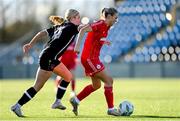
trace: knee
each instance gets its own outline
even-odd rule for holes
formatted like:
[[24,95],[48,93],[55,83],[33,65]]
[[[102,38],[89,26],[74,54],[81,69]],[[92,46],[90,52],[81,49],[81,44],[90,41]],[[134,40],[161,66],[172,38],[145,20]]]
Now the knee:
[[112,77],[108,77],[107,81],[104,82],[106,82],[105,85],[108,86],[112,86],[113,85],[113,81]]
[[32,87],[38,92],[39,92],[43,86],[44,85],[38,84],[36,84]]
[[101,83],[98,83],[94,85],[93,84],[93,88],[96,90],[100,88],[101,87]]
[[73,75],[70,73],[68,74],[67,75],[64,79],[65,80],[68,82],[71,82],[69,81],[73,80]]

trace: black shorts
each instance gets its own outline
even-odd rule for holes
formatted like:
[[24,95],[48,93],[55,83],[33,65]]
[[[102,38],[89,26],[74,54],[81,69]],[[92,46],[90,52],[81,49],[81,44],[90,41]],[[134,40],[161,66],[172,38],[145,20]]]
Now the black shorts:
[[55,59],[54,55],[50,52],[42,52],[40,55],[39,59],[39,63],[40,69],[42,69],[48,71],[53,71],[55,67],[61,63],[59,60],[55,60]]

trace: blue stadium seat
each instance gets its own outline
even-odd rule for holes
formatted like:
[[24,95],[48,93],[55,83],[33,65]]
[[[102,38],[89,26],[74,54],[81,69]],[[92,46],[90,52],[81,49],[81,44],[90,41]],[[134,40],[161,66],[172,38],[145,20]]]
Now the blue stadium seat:
[[[126,55],[123,61],[126,62],[151,62],[153,57],[153,61],[158,60],[159,57],[163,62],[164,56],[168,57],[172,55],[175,57],[174,54],[166,53],[165,52],[166,50],[171,52],[173,47],[176,56],[180,58],[180,54],[178,46],[180,45],[180,21],[177,21],[176,25],[172,29],[168,27],[163,34],[157,34],[162,28],[166,28],[170,21],[166,16],[166,13],[170,12],[171,8],[176,4],[176,0],[127,0],[122,2],[118,8],[118,12],[119,20],[113,28],[109,32],[107,39],[112,42],[111,46],[104,46],[102,49],[100,59],[104,62],[104,57],[108,56],[112,58],[112,61],[118,61],[120,56]],[[22,51],[22,47],[19,45],[16,51],[10,52],[9,51],[8,56],[2,58],[0,61],[3,65],[4,62],[15,63],[17,61],[20,63],[24,63],[23,59],[34,63],[38,63],[38,59],[40,50],[41,50],[43,46],[42,42],[34,47],[36,51],[31,51],[29,55],[31,56],[28,59],[23,57]],[[141,49],[136,47],[141,43],[147,41],[152,35],[156,35],[156,37],[152,44],[146,45]],[[134,54],[131,56],[126,54],[134,48],[137,48]],[[164,53],[162,53],[162,49],[163,51]]]
[[[137,47],[141,42],[145,41],[150,37],[155,34],[161,29],[169,25],[170,21],[166,16],[166,14],[170,9],[176,2],[175,0],[150,0],[152,1],[146,0],[125,0],[118,8],[118,13],[119,19],[115,26],[110,30],[108,38],[112,43],[112,45],[108,47],[107,46],[103,47],[101,54],[101,59],[102,61],[106,54],[107,55],[111,56],[113,61],[117,61],[117,58],[123,55],[125,55],[132,49]],[[176,36],[171,34],[171,39],[172,41],[174,37]],[[165,43],[168,44],[168,42]],[[173,43],[176,44],[176,42]]]
[[[147,62],[164,61],[180,61],[180,20],[178,20],[174,26],[172,27],[174,28],[169,27],[168,26],[163,34],[156,34],[156,37],[154,41],[153,39],[153,43],[144,45],[144,47],[142,48],[137,48],[134,54],[130,56],[128,61],[125,59],[126,62]],[[145,60],[146,56],[150,57],[150,59]],[[140,59],[140,58],[144,58],[144,59]]]

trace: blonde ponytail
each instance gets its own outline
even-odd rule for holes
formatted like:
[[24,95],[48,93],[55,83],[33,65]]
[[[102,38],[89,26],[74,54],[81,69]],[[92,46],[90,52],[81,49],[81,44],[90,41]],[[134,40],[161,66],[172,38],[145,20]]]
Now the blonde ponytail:
[[67,11],[66,9],[65,15],[65,19],[63,17],[59,16],[50,16],[49,19],[54,25],[61,25],[65,20],[70,21],[72,19],[70,18],[76,17],[79,13],[77,10],[73,9],[68,9]]
[[60,25],[64,22],[64,18],[60,16],[50,16],[49,19],[54,25]]

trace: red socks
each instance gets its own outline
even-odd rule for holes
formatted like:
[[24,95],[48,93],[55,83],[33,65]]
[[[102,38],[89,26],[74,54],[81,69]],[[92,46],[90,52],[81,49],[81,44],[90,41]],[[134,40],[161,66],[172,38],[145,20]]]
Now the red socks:
[[108,107],[109,109],[114,107],[114,105],[113,102],[114,104],[113,93],[112,89],[114,88],[111,87],[104,87],[104,92],[106,99],[106,103],[107,101]]
[[[104,90],[104,92],[106,99],[107,104],[109,109],[112,108],[114,108],[114,104],[112,103],[114,103],[113,94],[112,87],[104,87],[105,92]],[[95,90],[92,85],[91,83],[90,85],[86,86],[77,96],[77,97],[79,100],[80,101],[87,97],[88,95],[95,91]]]
[[72,80],[71,83],[71,88],[74,93],[75,90],[75,80]]
[[95,91],[95,90],[92,85],[91,83],[90,85],[86,86],[77,96],[77,97],[80,101],[87,97],[88,95]]

